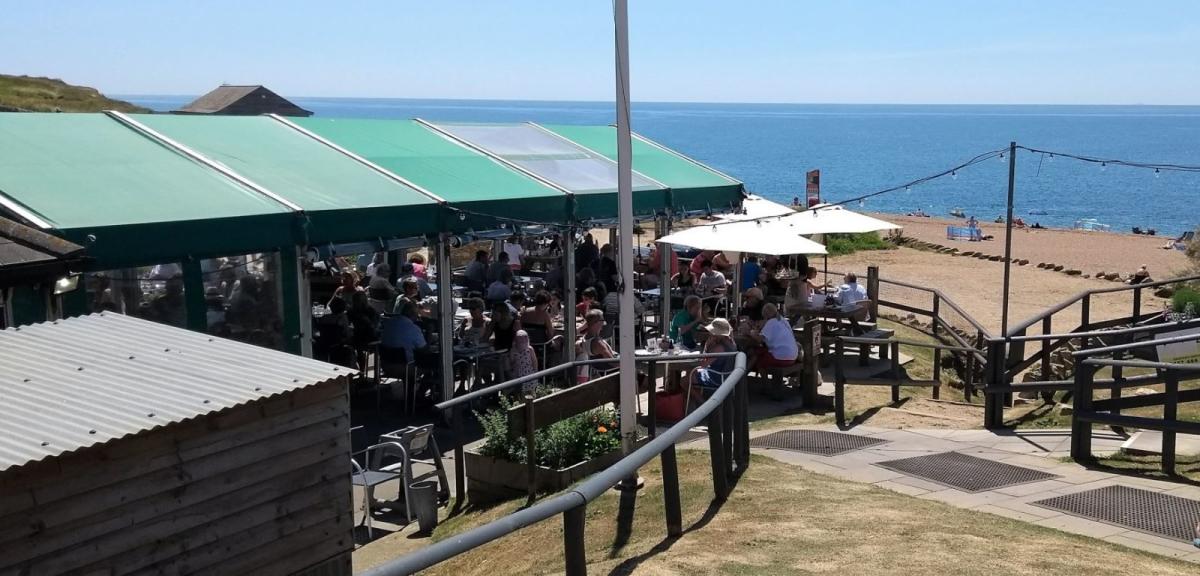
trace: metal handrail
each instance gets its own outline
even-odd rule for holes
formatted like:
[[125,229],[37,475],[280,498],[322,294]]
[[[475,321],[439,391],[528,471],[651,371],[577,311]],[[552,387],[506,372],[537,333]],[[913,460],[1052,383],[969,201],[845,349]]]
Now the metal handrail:
[[1191,334],[1189,335],[1177,336],[1168,338],[1101,347],[1084,349],[1073,352],[1073,356],[1077,358],[1083,358],[1101,354],[1107,354],[1151,346],[1166,344],[1200,341],[1200,334]]
[[[594,475],[568,491],[492,522],[451,537],[367,571],[365,576],[393,576],[413,574],[528,526],[583,507],[623,480],[636,474],[641,467],[670,448],[691,428],[697,425],[721,406],[745,375],[746,361],[744,353],[709,354],[710,357],[736,355],[735,368],[708,400],[668,430],[606,469]],[[636,358],[647,361],[679,358],[671,356]]]
[[1099,330],[1083,332],[1075,332],[1052,334],[1013,336],[1008,338],[1007,342],[1030,342],[1050,340],[1107,337],[1128,334],[1145,333],[1159,327],[1171,325],[1180,325],[1186,327],[1193,326],[1184,322],[1145,325],[1106,330]]
[[1105,288],[1096,288],[1083,291],[1068,299],[1061,302],[1018,324],[1010,329],[1007,336],[1012,337],[1026,330],[1038,322],[1063,310],[1068,308],[1094,294],[1106,294],[1127,291],[1137,291],[1167,285],[1200,280],[1200,275],[1190,276],[1145,283]]
[[979,353],[978,349],[959,346],[955,346],[935,343],[912,341],[912,340],[892,338],[872,338],[849,336],[839,336],[837,339],[850,344],[883,344],[896,343],[909,346],[965,353]]

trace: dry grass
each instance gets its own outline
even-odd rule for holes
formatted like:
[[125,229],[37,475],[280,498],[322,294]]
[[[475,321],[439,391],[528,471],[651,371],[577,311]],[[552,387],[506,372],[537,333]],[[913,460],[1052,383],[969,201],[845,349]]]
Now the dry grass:
[[[673,541],[665,538],[659,467],[643,469],[647,487],[637,494],[636,506],[625,516],[631,529],[619,530],[620,497],[610,492],[589,506],[586,549],[591,574],[815,574],[822,573],[890,575],[931,574],[980,575],[1120,575],[1138,572],[1165,575],[1196,574],[1195,565],[984,513],[975,512],[813,473],[763,457],[756,457],[728,501],[713,514],[707,453],[686,451],[680,452],[685,535]],[[487,575],[562,573],[562,522],[550,519],[436,567],[429,574]],[[439,539],[512,512],[518,505],[511,502],[489,510],[467,514],[442,525],[435,535]],[[393,549],[386,540],[355,552],[355,571],[380,563]]]

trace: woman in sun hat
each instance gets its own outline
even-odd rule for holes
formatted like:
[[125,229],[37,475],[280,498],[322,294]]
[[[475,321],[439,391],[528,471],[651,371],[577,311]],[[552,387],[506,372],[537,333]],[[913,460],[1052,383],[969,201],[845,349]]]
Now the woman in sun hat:
[[[690,380],[689,399],[695,397],[697,403],[721,385],[726,375],[732,371],[735,357],[730,356],[715,358],[706,358],[701,361],[699,367],[693,369]],[[737,346],[731,337],[732,327],[728,320],[721,318],[714,318],[705,328],[709,335],[704,345],[703,353],[737,352]]]

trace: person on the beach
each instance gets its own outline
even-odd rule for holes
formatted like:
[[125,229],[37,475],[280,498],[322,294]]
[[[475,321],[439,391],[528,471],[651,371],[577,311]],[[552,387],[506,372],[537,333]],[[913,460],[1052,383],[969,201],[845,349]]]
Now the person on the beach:
[[1150,282],[1151,280],[1147,267],[1142,265],[1129,280],[1129,284],[1134,285]]
[[967,223],[969,228],[977,228],[978,226],[978,222],[977,218],[973,215],[971,216],[970,216]]

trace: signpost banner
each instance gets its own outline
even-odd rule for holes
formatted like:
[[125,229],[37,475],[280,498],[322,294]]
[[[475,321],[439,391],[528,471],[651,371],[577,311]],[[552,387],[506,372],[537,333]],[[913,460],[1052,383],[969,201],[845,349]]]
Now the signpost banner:
[[[1158,362],[1185,364],[1191,364],[1200,363],[1200,341],[1161,344],[1157,346]],[[1156,340],[1192,335],[1196,335],[1200,339],[1200,328],[1182,330],[1162,333],[1155,335]]]
[[806,172],[806,183],[807,205],[810,208],[820,203],[820,170],[818,169]]

